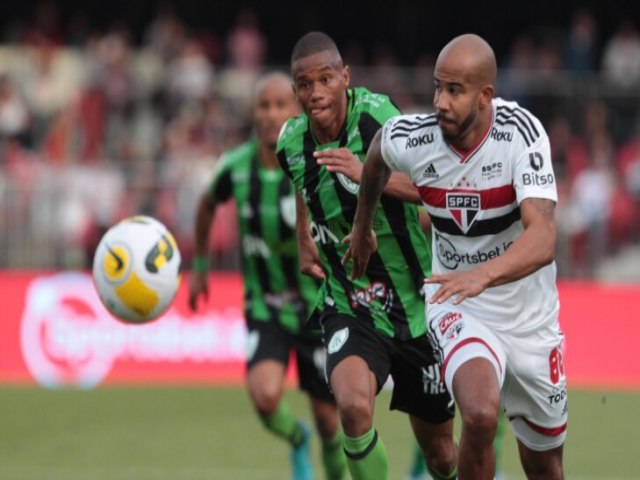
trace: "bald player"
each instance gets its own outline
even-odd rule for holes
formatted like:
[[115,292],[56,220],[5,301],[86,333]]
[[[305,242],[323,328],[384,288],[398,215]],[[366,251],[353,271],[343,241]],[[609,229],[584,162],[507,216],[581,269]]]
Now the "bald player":
[[518,440],[521,462],[529,479],[563,479],[562,452],[567,423],[567,396],[563,357],[563,336],[558,323],[559,306],[554,258],[556,231],[554,212],[557,196],[548,137],[538,119],[515,103],[494,97],[497,64],[491,47],[478,35],[461,35],[445,45],[437,60],[434,73],[434,115],[403,115],[389,120],[371,143],[363,171],[359,201],[346,260],[353,259],[353,277],[360,276],[376,246],[371,231],[371,221],[380,193],[393,169],[409,175],[416,185],[432,220],[433,274],[426,282],[428,335],[442,363],[441,373],[461,412],[462,422],[458,471],[460,479],[492,479],[496,468],[492,443],[502,407]]
[[225,154],[208,189],[204,192],[198,207],[195,229],[195,253],[190,288],[190,307],[196,311],[198,297],[207,297],[208,235],[217,205],[231,199],[236,201],[241,243],[245,298],[244,312],[248,331],[248,364],[247,384],[251,400],[265,427],[276,436],[283,438],[291,447],[292,476],[293,480],[309,480],[314,478],[309,455],[309,432],[303,422],[292,413],[283,397],[285,375],[291,351],[296,351],[299,385],[309,396],[312,411],[322,444],[322,457],[327,480],[342,480],[346,473],[346,459],[343,452],[336,405],[324,379],[324,349],[319,332],[313,332],[304,325],[315,300],[318,287],[315,281],[299,272],[295,227],[295,198],[291,183],[279,166],[275,151],[279,131],[287,118],[299,113],[288,76],[280,73],[270,73],[260,79],[255,87],[253,116],[256,137]]

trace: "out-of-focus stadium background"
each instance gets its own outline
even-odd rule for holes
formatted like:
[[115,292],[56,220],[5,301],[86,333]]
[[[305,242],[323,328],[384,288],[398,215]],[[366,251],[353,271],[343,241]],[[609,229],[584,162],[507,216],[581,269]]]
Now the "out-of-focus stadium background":
[[[439,49],[455,35],[471,31],[481,34],[494,46],[500,67],[498,95],[518,101],[542,120],[550,137],[559,195],[557,258],[562,307],[561,322],[567,334],[567,353],[572,419],[567,450],[568,478],[636,479],[632,415],[640,400],[640,362],[633,353],[640,308],[640,8],[636,2],[505,2],[490,0],[475,5],[425,2],[325,2],[276,5],[272,2],[51,1],[29,2],[11,0],[0,3],[0,289],[4,315],[0,327],[0,431],[0,479],[123,479],[286,478],[286,457],[261,429],[242,391],[244,332],[237,235],[232,204],[219,209],[211,238],[211,301],[198,315],[187,312],[185,281],[172,309],[160,321],[138,328],[119,324],[104,311],[86,273],[101,234],[122,217],[141,213],[157,217],[176,234],[188,275],[196,203],[223,151],[244,141],[251,132],[249,104],[253,82],[264,70],[286,68],[295,39],[313,28],[333,35],[352,69],[352,84],[388,93],[405,112],[431,110],[433,64]],[[405,418],[385,412],[386,397],[377,408],[386,443],[390,447],[393,477],[399,479],[412,450]],[[508,478],[522,478],[511,438],[504,455]],[[105,383],[110,386],[86,392],[42,391],[39,387],[92,389]],[[198,389],[166,388],[175,384],[206,386]],[[249,456],[239,443],[257,452],[275,452]],[[293,396],[299,411],[305,408],[300,398]]]

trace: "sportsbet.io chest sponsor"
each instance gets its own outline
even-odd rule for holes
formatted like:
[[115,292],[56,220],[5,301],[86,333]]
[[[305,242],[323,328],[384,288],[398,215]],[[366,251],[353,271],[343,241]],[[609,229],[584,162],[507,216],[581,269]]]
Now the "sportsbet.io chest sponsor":
[[498,257],[507,251],[513,242],[504,242],[489,249],[480,249],[470,252],[466,252],[462,253],[457,251],[455,247],[448,239],[435,232],[436,247],[438,258],[441,264],[446,268],[452,270],[456,269],[461,265],[475,265],[480,264]]

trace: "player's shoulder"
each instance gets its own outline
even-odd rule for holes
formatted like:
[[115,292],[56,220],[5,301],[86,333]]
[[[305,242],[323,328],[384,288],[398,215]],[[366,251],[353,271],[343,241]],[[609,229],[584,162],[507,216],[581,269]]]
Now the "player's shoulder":
[[434,139],[434,131],[438,131],[438,122],[435,114],[417,113],[393,116],[385,124],[383,133],[385,141],[394,142],[401,142],[432,143]]
[[494,121],[497,128],[502,129],[511,134],[511,138],[518,139],[528,147],[546,137],[546,132],[540,120],[531,112],[514,101],[508,101],[498,97],[493,99],[495,117]]
[[400,111],[388,95],[380,93],[375,93],[364,87],[355,87],[350,90],[351,100],[353,103],[353,111],[360,113],[367,113],[377,119],[382,123],[389,117],[400,114]]
[[298,142],[301,137],[308,129],[308,120],[306,114],[301,114],[290,118],[282,125],[280,132],[276,149],[277,153],[286,147],[294,142]]

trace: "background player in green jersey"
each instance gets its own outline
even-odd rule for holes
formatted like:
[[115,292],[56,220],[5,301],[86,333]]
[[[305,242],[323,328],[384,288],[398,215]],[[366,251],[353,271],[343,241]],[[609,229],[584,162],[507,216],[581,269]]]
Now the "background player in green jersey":
[[[363,88],[349,88],[349,74],[332,39],[321,32],[312,32],[300,38],[293,50],[291,65],[294,92],[305,113],[286,122],[278,143],[278,160],[296,187],[298,241],[303,271],[323,280],[317,308],[311,320],[321,325],[327,350],[327,375],[336,398],[345,435],[344,446],[352,479],[387,479],[388,463],[386,451],[373,425],[374,399],[390,373],[395,380],[391,408],[406,412],[434,478],[448,478],[455,475],[456,449],[452,436],[453,413],[450,398],[439,377],[439,369],[425,335],[424,300],[421,290],[424,278],[430,271],[431,260],[424,235],[419,224],[416,206],[391,196],[385,196],[377,213],[378,257],[362,280],[352,281],[340,261],[348,246],[342,242],[350,231],[357,203],[358,184],[351,179],[345,170],[362,161],[374,134],[386,120],[400,113],[386,95],[374,94]],[[386,191],[415,201],[418,193],[405,176],[397,175]]]
[[309,394],[313,414],[322,442],[322,455],[327,480],[341,480],[346,473],[346,469],[336,405],[324,379],[324,350],[320,336],[304,326],[316,297],[318,285],[299,271],[295,229],[295,202],[291,183],[279,167],[274,153],[280,127],[289,116],[297,114],[298,110],[287,75],[279,73],[265,75],[256,85],[254,103],[254,122],[256,138],[226,153],[209,188],[202,196],[196,217],[195,248],[196,253],[190,288],[190,307],[196,310],[198,297],[207,295],[207,239],[217,204],[232,198],[236,200],[242,249],[242,264],[245,287],[245,315],[249,331],[247,384],[251,399],[266,429],[288,441],[292,448],[293,480],[307,480],[313,477],[309,454],[309,434],[306,426],[292,414],[282,396],[287,365],[291,349],[295,347],[301,388]]

